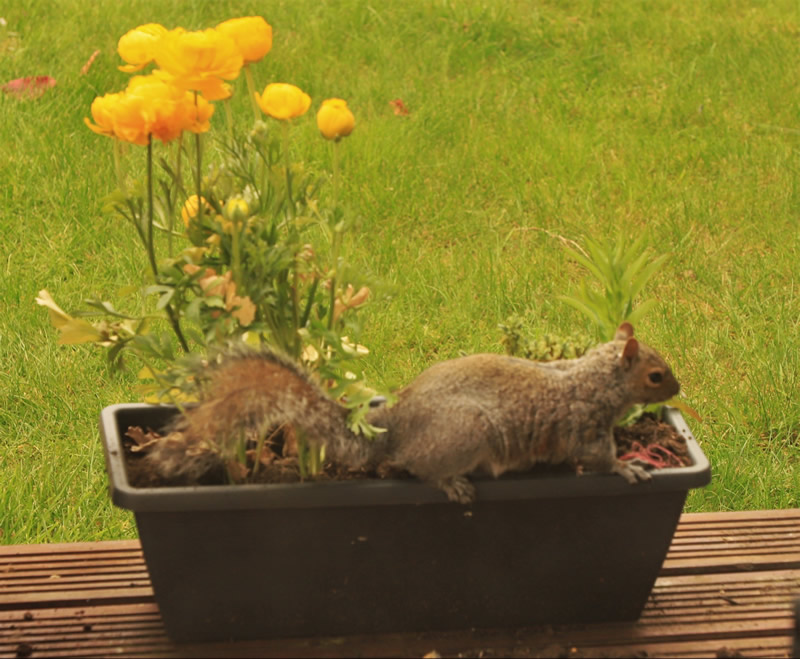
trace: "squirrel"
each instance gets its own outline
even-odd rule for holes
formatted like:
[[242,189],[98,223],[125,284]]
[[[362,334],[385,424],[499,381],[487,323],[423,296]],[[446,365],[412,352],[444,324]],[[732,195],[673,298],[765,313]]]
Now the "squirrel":
[[522,471],[538,463],[567,463],[590,471],[618,474],[631,484],[652,479],[642,466],[617,460],[612,427],[632,405],[662,402],[678,394],[680,385],[659,353],[634,338],[631,323],[621,323],[613,340],[595,347],[580,358],[539,362],[498,354],[476,354],[434,364],[398,393],[395,405],[380,404],[369,412],[367,422],[383,430],[372,439],[353,432],[347,427],[347,409],[327,396],[309,373],[289,359],[265,350],[241,349],[231,352],[209,368],[208,383],[198,405],[184,411],[170,427],[182,440],[162,442],[149,456],[164,477],[185,475],[208,469],[208,452],[192,450],[249,433],[262,434],[286,424],[302,432],[308,441],[326,445],[326,456],[353,468],[386,466],[403,469],[441,489],[452,502],[469,503],[475,500],[475,489],[467,475],[482,468],[496,477],[509,470]]

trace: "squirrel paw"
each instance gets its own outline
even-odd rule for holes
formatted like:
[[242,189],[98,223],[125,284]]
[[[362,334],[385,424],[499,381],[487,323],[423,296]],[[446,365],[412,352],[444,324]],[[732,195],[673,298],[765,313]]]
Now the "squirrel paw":
[[637,464],[633,464],[619,461],[617,461],[612,471],[624,477],[628,483],[635,484],[641,481],[643,482],[652,480],[651,474],[642,467]]
[[466,477],[462,476],[457,476],[449,478],[438,480],[435,485],[440,489],[444,491],[450,501],[465,504],[473,503],[476,497],[476,493],[474,485],[470,483]]

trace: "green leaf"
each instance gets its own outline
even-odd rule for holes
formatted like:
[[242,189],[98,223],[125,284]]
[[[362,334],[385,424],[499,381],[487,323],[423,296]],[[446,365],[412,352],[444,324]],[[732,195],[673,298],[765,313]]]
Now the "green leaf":
[[562,295],[558,298],[584,314],[593,322],[597,323],[600,319],[598,313],[592,308],[582,301],[575,298]]
[[143,289],[143,295],[161,294],[169,292],[174,290],[173,287],[165,285],[149,285]]
[[564,247],[565,251],[596,276],[599,281],[604,281],[604,275],[593,262],[578,252],[568,247]]
[[699,413],[690,406],[677,398],[672,398],[664,403],[665,405],[669,405],[690,416],[700,423],[703,423],[703,420]]
[[175,289],[169,288],[159,299],[155,309],[160,310],[165,309],[172,299],[175,293]]
[[85,299],[84,303],[93,308],[99,309],[105,313],[115,317],[127,320],[136,320],[137,318],[117,311],[110,302],[93,299]]
[[100,341],[103,337],[101,332],[90,323],[80,318],[74,318],[62,324],[58,329],[60,333],[58,344],[66,345],[69,344],[77,344]]
[[631,298],[635,298],[646,284],[657,271],[661,268],[665,261],[669,258],[669,254],[664,254],[660,256],[647,267],[642,274],[639,280],[631,289],[630,294]]
[[658,302],[654,299],[649,299],[642,303],[622,320],[627,320],[634,325],[646,314],[656,306]]

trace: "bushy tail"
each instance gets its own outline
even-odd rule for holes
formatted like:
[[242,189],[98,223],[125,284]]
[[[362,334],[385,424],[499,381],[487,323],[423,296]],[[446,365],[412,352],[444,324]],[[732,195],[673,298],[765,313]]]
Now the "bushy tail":
[[346,426],[347,410],[328,397],[312,376],[290,359],[270,351],[240,347],[218,354],[198,376],[202,381],[200,403],[179,416],[169,429],[172,434],[153,449],[148,457],[162,477],[173,480],[190,481],[213,468],[216,461],[221,464],[237,441],[243,438],[261,438],[281,427],[291,427],[309,442],[326,445],[326,457],[354,468],[372,462],[378,450],[380,439],[373,440],[354,433]]

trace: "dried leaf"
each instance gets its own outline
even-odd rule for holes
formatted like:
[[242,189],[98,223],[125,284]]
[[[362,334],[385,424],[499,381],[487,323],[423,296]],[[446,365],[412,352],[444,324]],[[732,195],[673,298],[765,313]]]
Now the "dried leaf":
[[52,87],[56,86],[56,81],[53,77],[46,76],[32,76],[11,80],[0,88],[4,92],[19,99],[34,99],[39,97]]
[[[267,466],[271,464],[276,460],[277,456],[268,445],[263,445],[258,462],[263,466]],[[251,449],[245,452],[248,459],[254,462],[256,461],[256,449]]]
[[47,308],[50,318],[51,324],[56,328],[60,328],[66,323],[72,320],[72,316],[68,314],[56,304],[54,300],[47,290],[44,289],[39,292],[37,298],[35,299],[36,303]]
[[390,106],[393,106],[394,114],[400,116],[409,116],[409,110],[401,99],[397,98],[389,102]]
[[161,436],[157,433],[151,430],[145,432],[141,427],[135,426],[130,426],[126,431],[125,436],[133,440],[135,444],[129,448],[133,452],[139,452],[147,450],[161,439]]
[[298,445],[296,431],[290,426],[285,426],[283,429],[284,442],[282,450],[282,454],[284,458],[289,457],[294,457],[298,456]]
[[226,464],[226,469],[231,480],[236,483],[240,483],[245,481],[250,471],[245,465],[235,460],[229,460]]
[[96,58],[100,54],[100,50],[95,50],[88,60],[83,66],[80,71],[80,75],[86,75],[89,71]]
[[21,49],[21,40],[20,35],[16,32],[6,30],[8,24],[5,18],[0,17],[0,56],[7,54],[17,54]]

